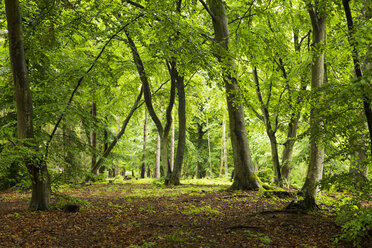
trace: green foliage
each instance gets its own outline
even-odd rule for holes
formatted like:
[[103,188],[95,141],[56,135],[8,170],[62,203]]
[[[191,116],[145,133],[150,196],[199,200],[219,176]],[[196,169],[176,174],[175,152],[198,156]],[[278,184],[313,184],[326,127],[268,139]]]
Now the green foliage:
[[342,173],[344,174],[330,176],[323,179],[320,184],[321,188],[324,189],[341,191],[351,195],[352,197],[346,195],[342,195],[336,200],[328,200],[327,204],[331,205],[337,214],[336,222],[342,227],[342,233],[335,238],[333,242],[337,243],[342,240],[353,242],[353,246],[360,247],[362,240],[369,235],[372,229],[372,208],[363,206],[365,204],[371,202],[372,196],[371,197],[372,187],[372,181],[360,176],[349,173]]

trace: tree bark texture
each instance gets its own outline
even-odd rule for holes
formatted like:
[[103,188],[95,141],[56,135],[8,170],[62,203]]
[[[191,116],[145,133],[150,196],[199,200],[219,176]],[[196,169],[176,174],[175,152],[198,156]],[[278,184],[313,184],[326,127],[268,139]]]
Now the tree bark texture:
[[[5,3],[9,41],[9,52],[13,77],[17,114],[17,133],[19,139],[27,140],[29,144],[34,143],[33,116],[33,108],[30,88],[27,71],[23,41],[22,21],[19,2],[18,0],[6,0]],[[48,208],[50,196],[50,182],[46,162],[45,162],[35,156],[25,159],[25,163],[29,173],[30,173],[32,184],[32,195],[30,204],[30,208],[38,210],[47,210]],[[31,149],[37,150],[36,144],[34,145],[27,145]]]
[[[308,209],[314,208],[316,195],[318,190],[316,184],[322,179],[324,158],[324,149],[321,145],[321,140],[317,137],[321,135],[322,126],[325,125],[317,113],[315,109],[312,109],[310,115],[310,129],[311,127],[310,136],[310,157],[309,166],[304,186],[302,190],[305,194],[305,202]],[[313,58],[313,62],[311,70],[311,90],[314,91],[323,84],[325,75],[324,64],[324,47],[326,40],[326,14],[323,9],[319,11],[318,6],[310,6],[309,4],[308,9],[311,20],[313,32],[313,42],[312,46]]]
[[207,0],[207,11],[211,14],[215,35],[215,39],[217,50],[216,57],[222,65],[223,71],[223,75],[225,86],[229,117],[230,131],[231,141],[233,149],[234,165],[235,174],[233,183],[231,187],[233,189],[244,189],[248,190],[253,189],[257,189],[261,187],[257,178],[252,160],[246,131],[243,106],[240,100],[238,83],[235,74],[234,61],[229,53],[229,41],[230,37],[227,16],[226,17],[225,3],[221,0]]

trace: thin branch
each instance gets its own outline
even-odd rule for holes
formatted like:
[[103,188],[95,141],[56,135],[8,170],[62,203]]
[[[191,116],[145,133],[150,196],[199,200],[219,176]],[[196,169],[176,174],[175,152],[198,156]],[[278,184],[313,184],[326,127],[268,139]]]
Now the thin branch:
[[130,21],[122,27],[115,33],[109,39],[102,48],[99,54],[98,54],[90,67],[85,73],[78,81],[78,82],[73,91],[64,110],[56,123],[52,132],[49,136],[49,139],[46,144],[46,148],[44,156],[44,160],[46,160],[48,156],[49,151],[49,147],[58,128],[67,111],[67,110],[70,106],[74,97],[82,82],[86,75],[94,68],[97,63],[97,62],[102,55],[106,48],[116,36],[128,26],[134,22],[138,19],[144,15],[140,14],[132,20]]
[[138,3],[134,2],[130,0],[126,0],[124,1],[132,5],[141,9],[142,9],[146,8],[142,5]]
[[209,14],[213,20],[215,19],[214,15],[211,11],[208,6],[204,1],[205,0],[199,0],[199,1],[203,6],[204,8]]
[[137,105],[138,107],[139,102],[142,97],[144,89],[143,91],[143,87],[144,88],[142,85],[141,90],[136,100],[126,118],[123,123],[120,131],[108,147],[104,152],[102,156],[94,166],[91,170],[93,172],[97,171],[100,167],[101,165],[104,161],[110,154],[113,149],[116,145],[119,140],[125,132],[127,126],[133,114],[138,108]]

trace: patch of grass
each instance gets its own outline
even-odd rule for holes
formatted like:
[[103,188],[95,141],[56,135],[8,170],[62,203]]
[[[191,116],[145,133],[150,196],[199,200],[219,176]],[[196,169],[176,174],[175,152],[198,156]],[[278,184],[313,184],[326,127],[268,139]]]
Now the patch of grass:
[[171,235],[166,235],[166,240],[170,242],[184,242],[184,239],[181,237],[177,235],[173,234]]
[[218,215],[223,214],[220,211],[213,209],[208,205],[199,207],[192,205],[190,209],[188,210],[182,211],[183,214],[188,215],[196,215],[200,214],[209,215]]
[[260,243],[260,247],[267,247],[271,244],[272,240],[266,235],[262,233],[254,233],[249,230],[245,230],[244,232],[248,235],[247,239],[251,239],[253,238],[258,240],[262,243]]

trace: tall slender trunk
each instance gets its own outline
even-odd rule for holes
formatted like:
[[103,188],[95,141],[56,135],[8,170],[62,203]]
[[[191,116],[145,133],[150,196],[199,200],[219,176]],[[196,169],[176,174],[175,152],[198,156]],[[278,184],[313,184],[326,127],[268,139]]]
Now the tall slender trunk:
[[174,145],[175,141],[175,126],[174,117],[172,117],[171,132],[170,149],[170,165],[171,171],[173,171],[174,165],[174,159],[175,143]]
[[176,82],[177,93],[178,99],[178,139],[177,148],[174,166],[172,173],[171,179],[171,183],[175,185],[180,185],[180,180],[182,167],[184,156],[185,147],[186,139],[186,102],[185,91],[184,76],[179,75],[179,71],[175,70]]
[[160,134],[157,135],[157,140],[156,155],[155,172],[155,178],[159,179],[160,177],[160,157],[161,143]]
[[[96,125],[94,125],[93,130],[91,137],[91,143],[93,152],[92,155],[91,164],[91,168],[94,168],[97,161],[97,134],[95,128],[96,130]],[[92,122],[95,122],[97,114],[97,108],[95,100],[94,102],[93,100],[92,105],[91,114],[94,121]],[[91,171],[96,175],[98,174],[98,170],[94,170],[96,171]]]
[[210,135],[209,126],[208,115],[207,117],[206,115],[206,122],[207,128],[206,126],[207,132],[207,137],[208,153],[208,166],[209,164],[208,173],[210,178],[212,178],[213,174],[212,170],[211,153]]
[[147,128],[147,123],[148,119],[147,115],[147,111],[145,109],[144,124],[143,141],[143,154],[142,158],[141,173],[141,178],[145,178],[146,166],[145,160],[146,156],[146,146]]
[[[256,88],[256,94],[261,106],[260,108],[261,108],[263,118],[266,131],[267,134],[269,138],[271,147],[271,154],[273,165],[274,173],[275,177],[274,178],[274,182],[277,184],[282,181],[280,164],[279,161],[278,149],[277,145],[276,130],[273,129],[270,118],[269,109],[269,99],[266,104],[264,103],[261,92],[260,85],[257,73],[257,69],[255,66],[253,70],[253,75],[254,81]],[[271,94],[271,92],[268,93]]]
[[246,131],[243,105],[241,104],[240,93],[236,76],[236,72],[233,59],[229,52],[229,36],[230,38],[227,16],[226,17],[225,3],[221,0],[208,0],[206,8],[212,19],[215,35],[215,41],[218,48],[216,56],[222,66],[224,83],[225,83],[226,97],[229,116],[229,122],[231,141],[233,149],[234,165],[235,174],[233,183],[231,187],[233,189],[257,189],[261,187],[257,178],[252,160]]
[[[23,42],[22,19],[18,0],[5,0],[5,6],[7,21],[7,25],[9,41],[9,53],[13,78],[16,103],[17,117],[17,132],[19,140],[27,140],[28,144],[22,144],[22,146],[27,146],[37,152],[37,146],[34,139],[33,118],[33,106],[29,82],[25,56]],[[48,208],[50,197],[50,184],[49,175],[46,162],[34,155],[31,157],[25,157],[25,164],[31,177],[32,187],[32,194],[30,204],[30,208],[38,210],[47,210]]]
[[219,177],[222,177],[223,170],[224,168],[224,176],[227,177],[228,177],[228,172],[227,155],[227,151],[226,132],[226,124],[225,115],[223,118],[222,124],[222,128],[221,147],[221,151],[220,168]]
[[[318,191],[316,184],[322,179],[324,158],[324,150],[318,137],[321,136],[321,132],[324,124],[316,111],[313,107],[310,114],[310,157],[309,166],[304,186],[303,186],[302,190],[305,194],[305,206],[307,209],[311,209],[315,208],[315,197]],[[308,9],[311,20],[313,31],[313,61],[311,71],[311,88],[312,93],[324,83],[325,70],[324,69],[324,47],[326,40],[326,17],[325,8],[319,9],[319,5],[313,6],[308,5]]]
[[[201,152],[204,147],[203,146],[204,141],[203,138],[206,132],[207,131],[203,131],[203,125],[200,123],[198,122],[196,123],[197,127],[197,150]],[[201,178],[205,177],[206,172],[205,163],[204,159],[201,162],[201,158],[203,158],[205,157],[203,156],[199,156],[201,157],[197,160],[196,171],[196,178],[200,179]]]

